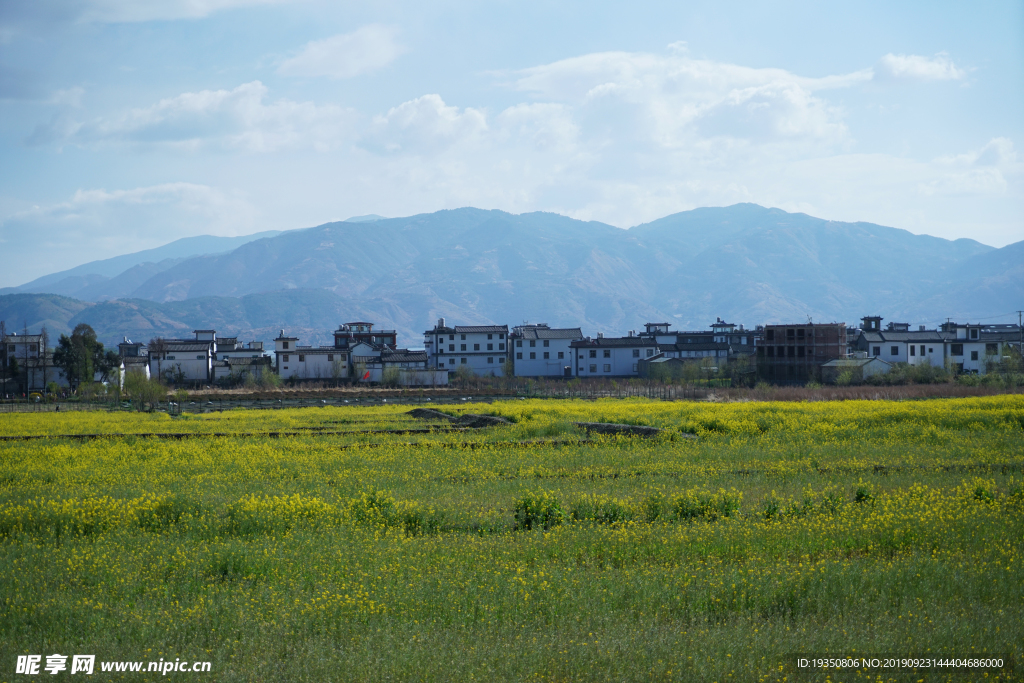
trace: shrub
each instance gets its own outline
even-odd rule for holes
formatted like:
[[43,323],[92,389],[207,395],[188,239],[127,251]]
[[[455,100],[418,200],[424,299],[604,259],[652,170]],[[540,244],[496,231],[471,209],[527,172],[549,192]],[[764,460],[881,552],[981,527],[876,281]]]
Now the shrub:
[[731,517],[739,512],[742,493],[734,489],[727,491],[721,488],[715,494],[705,490],[693,489],[676,499],[673,510],[675,517],[681,520],[700,520],[714,521],[722,517]]
[[544,492],[531,493],[527,492],[514,503],[515,528],[522,530],[532,530],[538,528],[549,529],[561,524],[565,518],[565,513],[556,497],[550,493]]
[[627,521],[632,515],[627,505],[618,500],[604,496],[592,495],[585,494],[570,507],[570,517],[576,521],[592,521],[599,524],[612,524]]

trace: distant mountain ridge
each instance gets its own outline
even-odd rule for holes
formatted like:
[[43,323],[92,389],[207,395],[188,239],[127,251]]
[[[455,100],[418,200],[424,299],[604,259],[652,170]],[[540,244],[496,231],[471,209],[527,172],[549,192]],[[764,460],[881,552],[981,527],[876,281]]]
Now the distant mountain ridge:
[[248,242],[279,235],[282,231],[266,231],[240,237],[198,236],[179,239],[160,247],[91,262],[63,271],[43,276],[21,286],[0,289],[0,294],[23,292],[50,293],[78,296],[86,300],[95,301],[126,296],[151,276],[190,257],[201,255],[228,252]]
[[[222,253],[140,261],[104,280],[82,281],[77,290],[56,293],[105,303],[94,305],[39,299],[36,305],[54,321],[57,310],[70,313],[67,322],[97,320],[99,335],[164,335],[196,325],[250,338],[288,328],[306,341],[327,343],[336,324],[359,317],[399,330],[402,345],[419,346],[423,332],[440,316],[462,324],[545,322],[555,326],[579,326],[589,333],[622,334],[649,321],[670,321],[680,328],[704,328],[718,316],[748,325],[799,320],[856,322],[861,315],[876,314],[914,324],[932,324],[947,317],[978,319],[1015,310],[1024,297],[1024,242],[998,249],[967,239],[951,241],[873,224],[836,222],[748,204],[683,212],[626,230],[542,212],[513,215],[501,211],[466,208],[400,218],[363,217],[254,239]],[[13,307],[0,296],[0,319]],[[43,278],[29,285],[44,288]]]

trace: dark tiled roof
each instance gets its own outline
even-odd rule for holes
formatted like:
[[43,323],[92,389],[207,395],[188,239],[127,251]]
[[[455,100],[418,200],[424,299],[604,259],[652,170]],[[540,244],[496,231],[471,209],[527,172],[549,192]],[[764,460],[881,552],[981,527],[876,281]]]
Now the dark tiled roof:
[[731,347],[728,343],[720,342],[709,342],[707,343],[693,343],[659,344],[659,350],[663,352],[668,351],[694,351],[717,350],[727,350]]
[[210,344],[207,342],[199,342],[177,341],[165,340],[163,347],[163,352],[191,352],[200,351],[205,352],[210,350]]
[[428,358],[426,351],[397,350],[392,353],[381,353],[381,360],[388,363],[401,362],[426,362]]
[[431,329],[426,331],[425,334],[430,334],[441,333],[445,334],[466,333],[508,333],[508,325],[488,325],[486,326],[459,326],[449,327],[449,326]]
[[513,335],[519,338],[528,340],[559,339],[583,339],[581,328],[560,328],[556,329],[544,328],[530,328]]
[[657,342],[651,338],[637,337],[611,337],[607,338],[595,338],[588,340],[573,341],[570,345],[573,348],[602,347],[654,347],[658,346]]

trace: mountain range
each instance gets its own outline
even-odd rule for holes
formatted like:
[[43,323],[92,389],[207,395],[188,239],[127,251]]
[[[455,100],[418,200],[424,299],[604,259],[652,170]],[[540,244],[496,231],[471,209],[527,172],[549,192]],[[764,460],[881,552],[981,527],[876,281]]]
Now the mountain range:
[[247,339],[272,339],[282,327],[306,343],[328,343],[338,323],[359,319],[398,330],[401,346],[420,346],[423,332],[443,315],[450,324],[517,324],[528,321],[583,328],[586,333],[622,334],[649,321],[669,321],[678,329],[704,329],[718,317],[747,325],[802,320],[856,322],[865,314],[930,326],[949,317],[963,321],[1006,315],[1024,303],[1024,241],[997,249],[969,239],[948,240],[868,223],[835,222],[750,204],[686,211],[626,230],[549,213],[509,214],[501,211],[466,208],[400,218],[365,216],[306,229],[264,233],[236,238],[186,238],[159,248],[84,265],[0,292],[0,317],[13,330],[47,324],[52,336],[87,321],[107,344],[128,337],[183,336],[200,326]]

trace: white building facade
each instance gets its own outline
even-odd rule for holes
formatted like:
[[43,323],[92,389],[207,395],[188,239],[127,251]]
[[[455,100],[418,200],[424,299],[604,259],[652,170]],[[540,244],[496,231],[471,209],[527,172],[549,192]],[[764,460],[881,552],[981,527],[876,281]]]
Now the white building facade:
[[640,373],[639,363],[641,359],[651,359],[660,352],[657,340],[651,337],[635,336],[608,338],[599,335],[596,339],[586,338],[570,344],[574,357],[574,377],[638,377]]
[[569,328],[553,329],[545,324],[528,325],[524,324],[513,329],[509,336],[510,354],[514,375],[521,377],[572,377],[573,354],[571,344],[584,338],[580,328]]
[[450,372],[458,372],[459,368],[466,367],[476,376],[504,376],[505,362],[508,356],[508,339],[509,333],[507,325],[471,326],[447,326],[442,317],[435,328],[424,333],[424,345],[428,358],[428,367],[435,369],[444,369]]

